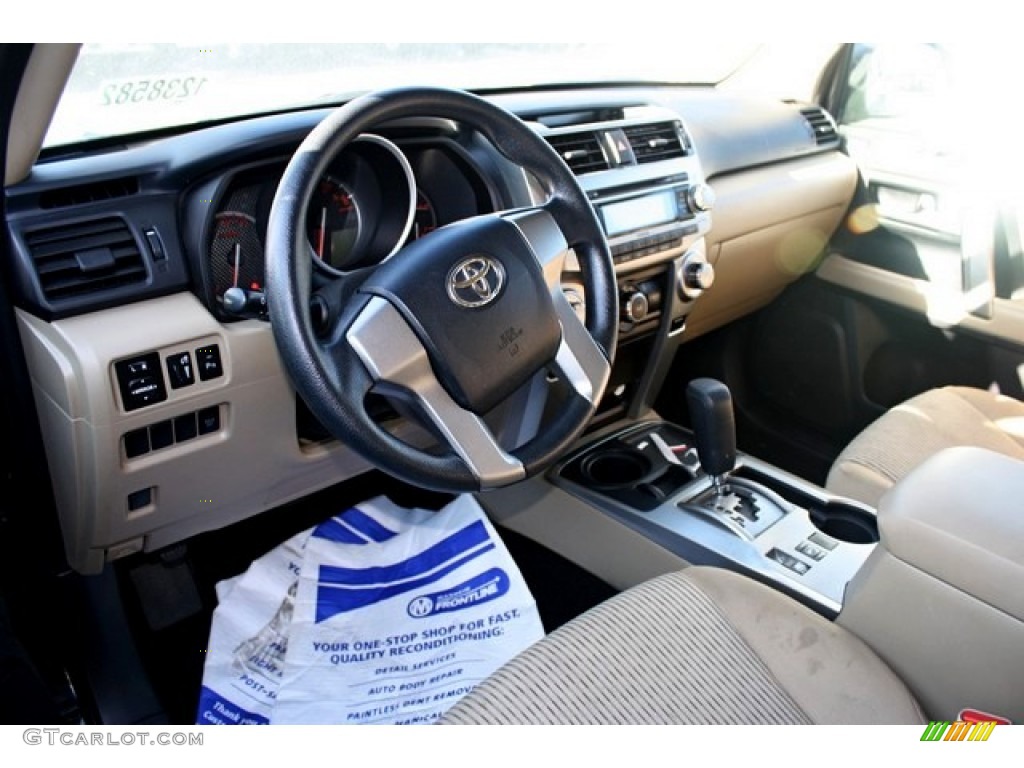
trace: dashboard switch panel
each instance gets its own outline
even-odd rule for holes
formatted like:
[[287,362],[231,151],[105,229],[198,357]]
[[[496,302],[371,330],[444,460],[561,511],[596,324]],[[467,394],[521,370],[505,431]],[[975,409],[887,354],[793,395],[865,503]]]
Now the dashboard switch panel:
[[115,366],[116,376],[125,411],[131,411],[166,400],[167,394],[160,366],[159,354],[153,352],[133,358],[116,362]]

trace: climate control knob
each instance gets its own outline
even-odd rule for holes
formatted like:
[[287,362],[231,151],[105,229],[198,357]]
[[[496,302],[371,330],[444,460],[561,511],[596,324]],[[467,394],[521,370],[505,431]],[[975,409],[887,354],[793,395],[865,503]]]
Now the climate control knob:
[[694,261],[684,267],[683,281],[688,289],[703,291],[709,289],[713,285],[715,278],[715,272],[714,268],[710,263],[702,261]]
[[713,285],[715,278],[715,268],[707,261],[702,248],[695,248],[686,254],[677,270],[677,284],[679,296],[683,301],[691,301],[699,297],[702,293]]
[[634,290],[633,291],[624,293],[622,299],[621,304],[623,319],[628,322],[635,324],[639,323],[647,318],[649,311],[649,302],[647,296],[642,291]]

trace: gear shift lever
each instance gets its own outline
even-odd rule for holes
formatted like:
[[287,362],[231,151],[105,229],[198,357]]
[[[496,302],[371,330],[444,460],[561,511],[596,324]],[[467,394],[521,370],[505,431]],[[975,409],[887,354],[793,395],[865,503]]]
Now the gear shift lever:
[[726,385],[714,379],[702,378],[691,381],[687,388],[687,398],[690,416],[695,434],[697,450],[702,468],[712,479],[716,495],[722,495],[726,475],[734,468],[736,457],[735,425],[731,394]]

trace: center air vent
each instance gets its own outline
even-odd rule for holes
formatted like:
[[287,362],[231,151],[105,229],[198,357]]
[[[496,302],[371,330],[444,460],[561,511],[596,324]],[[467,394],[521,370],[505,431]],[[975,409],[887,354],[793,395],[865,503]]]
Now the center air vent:
[[547,136],[547,140],[567,164],[576,176],[590,172],[609,169],[609,164],[596,135],[591,132],[576,133]]
[[812,131],[817,145],[824,145],[836,143],[839,139],[836,128],[831,116],[821,107],[813,106],[799,109],[804,118]]
[[58,302],[69,297],[94,293],[121,286],[145,282],[148,275],[138,243],[124,220],[116,216],[39,230],[26,234],[25,241],[33,261],[44,297],[51,302]]
[[672,122],[660,123],[625,127],[623,130],[630,144],[637,162],[642,164],[686,156],[690,150],[678,125]]

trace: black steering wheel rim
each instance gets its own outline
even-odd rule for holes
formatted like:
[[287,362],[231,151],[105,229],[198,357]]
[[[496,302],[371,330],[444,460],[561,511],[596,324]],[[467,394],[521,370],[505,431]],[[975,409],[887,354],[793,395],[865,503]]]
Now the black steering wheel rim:
[[[549,196],[534,217],[542,226],[552,220],[580,263],[587,299],[586,334],[599,352],[604,369],[592,378],[591,397],[573,397],[537,437],[511,453],[526,478],[542,471],[560,457],[589,421],[606,382],[617,338],[618,310],[614,268],[601,225],[574,176],[549,145],[518,118],[480,98],[461,91],[433,88],[405,88],[367,94],[332,112],[300,145],[284,172],[272,206],[266,244],[268,305],[275,339],[285,367],[297,391],[324,426],[373,465],[414,485],[451,492],[475,491],[510,480],[484,481],[457,453],[437,455],[413,448],[376,424],[365,409],[364,396],[378,381],[352,347],[352,327],[381,301],[371,293],[353,292],[332,320],[328,340],[314,328],[309,309],[313,267],[304,227],[305,213],[314,188],[334,157],[361,134],[394,120],[426,116],[446,118],[484,135],[503,155],[532,174]],[[572,320],[562,314],[563,338],[573,338]],[[392,261],[402,260],[401,250]]]

